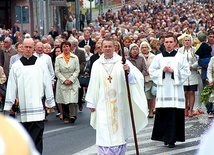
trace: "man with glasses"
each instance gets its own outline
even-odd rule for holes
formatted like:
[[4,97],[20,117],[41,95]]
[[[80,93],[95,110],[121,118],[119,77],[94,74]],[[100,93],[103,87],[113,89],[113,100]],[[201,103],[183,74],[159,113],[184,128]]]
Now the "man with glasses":
[[0,60],[1,60],[0,64],[3,68],[6,76],[8,77],[9,75],[9,65],[11,56],[15,55],[17,52],[12,46],[12,42],[11,38],[7,37],[4,40],[4,48],[1,52],[0,50]]
[[95,47],[95,53],[97,53],[91,56],[89,61],[90,61],[89,65],[90,64],[89,68],[89,72],[91,72],[91,69],[94,62],[98,59],[99,59],[100,55],[104,52],[101,50],[101,47],[102,39],[101,39],[97,41]]
[[[78,47],[78,40],[75,38],[71,38],[68,40],[71,44],[71,52],[75,54],[78,57],[79,61],[80,69],[79,78],[82,75],[84,75],[84,71],[86,64],[86,59],[84,50],[82,50],[82,49]],[[83,99],[82,101],[84,92],[83,89],[83,85],[80,83],[81,88],[79,88],[79,95],[78,100],[79,110],[82,111],[83,109]]]
[[90,52],[94,54],[94,50],[95,46],[96,43],[91,39],[90,33],[88,30],[84,32],[84,40],[80,41],[78,46],[82,48],[84,48],[85,45],[89,45],[91,48]]

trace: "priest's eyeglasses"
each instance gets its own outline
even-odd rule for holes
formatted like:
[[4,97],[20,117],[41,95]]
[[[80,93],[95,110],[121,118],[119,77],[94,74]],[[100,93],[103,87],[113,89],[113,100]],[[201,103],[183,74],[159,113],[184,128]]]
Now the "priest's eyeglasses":
[[30,49],[34,47],[30,46],[23,46],[26,48],[30,48]]

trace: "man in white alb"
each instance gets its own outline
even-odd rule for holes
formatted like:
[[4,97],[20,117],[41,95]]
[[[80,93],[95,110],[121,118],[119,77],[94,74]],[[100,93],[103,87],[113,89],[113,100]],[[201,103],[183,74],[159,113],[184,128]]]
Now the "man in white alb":
[[[51,79],[46,65],[42,61],[33,55],[34,49],[34,41],[31,39],[26,39],[23,41],[24,51],[23,56],[13,64],[10,70],[7,87],[5,105],[4,110],[9,111],[12,113],[16,113],[16,117],[21,123],[28,132],[33,140],[38,151],[42,154],[43,146],[43,137],[44,127],[45,109],[52,108],[55,104],[51,82]],[[42,99],[45,94],[46,98],[45,105],[42,104]],[[19,99],[19,103],[14,100]]]
[[95,61],[92,68],[90,81],[87,92],[86,96],[87,106],[91,111],[91,124],[94,129],[96,129],[96,145],[98,145],[98,155],[115,155],[117,154],[124,155],[126,151],[126,142],[129,137],[132,136],[132,128],[129,107],[128,101],[128,97],[125,80],[125,75],[124,70],[127,70],[129,72],[128,76],[132,102],[136,127],[136,131],[138,132],[146,126],[148,122],[147,118],[148,112],[147,103],[144,91],[144,79],[140,71],[135,67],[128,61],[123,66],[122,62],[122,58],[114,52],[114,41],[109,38],[105,38],[102,42],[102,49],[104,53],[100,57],[97,61]]

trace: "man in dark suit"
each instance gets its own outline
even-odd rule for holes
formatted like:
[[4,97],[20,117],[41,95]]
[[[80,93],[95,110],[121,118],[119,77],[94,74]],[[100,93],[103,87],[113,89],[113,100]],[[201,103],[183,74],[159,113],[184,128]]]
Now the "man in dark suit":
[[90,61],[89,65],[90,64],[88,71],[89,69],[89,74],[91,72],[92,66],[94,62],[98,59],[99,59],[100,55],[104,52],[101,50],[101,46],[102,40],[98,40],[96,43],[95,48],[95,52],[97,53],[91,56],[89,61]]
[[36,39],[40,40],[40,37],[37,30],[34,30],[33,35],[32,39],[33,37],[34,41]]
[[49,35],[51,35],[54,40],[55,38],[55,37],[59,35],[57,31],[56,32],[54,26],[51,26],[51,31],[50,29]]
[[85,40],[80,41],[78,46],[82,48],[84,48],[85,45],[89,45],[91,48],[90,52],[93,53],[94,53],[95,45],[96,43],[95,42],[91,40],[90,36],[90,32],[89,31],[85,31],[84,34],[84,36]]
[[80,17],[79,15],[80,19],[80,31],[83,31],[85,19],[85,15],[81,12],[83,11],[80,11]]
[[20,31],[20,28],[19,28],[17,23],[14,23],[14,25],[11,30],[12,32],[12,36],[15,36],[13,35],[17,32],[15,31]]
[[[11,38],[12,41],[13,41],[13,37],[12,36],[8,30],[6,30],[2,33],[4,34],[0,37],[0,41],[4,41],[6,37],[7,39],[7,37]],[[12,43],[13,43],[13,42],[12,42]]]
[[[71,52],[75,54],[78,58],[79,59],[80,71],[79,76],[84,74],[85,67],[86,63],[85,53],[84,50],[80,49],[78,46],[78,40],[76,38],[73,38],[68,40],[71,44]],[[82,103],[83,105],[82,97],[83,99],[83,87],[82,85],[80,89],[79,87],[79,96],[78,101],[79,109],[81,112],[83,108]]]

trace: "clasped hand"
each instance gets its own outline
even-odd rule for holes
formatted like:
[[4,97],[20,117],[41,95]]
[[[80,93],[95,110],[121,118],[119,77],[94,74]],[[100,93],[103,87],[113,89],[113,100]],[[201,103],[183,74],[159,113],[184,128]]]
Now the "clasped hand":
[[89,108],[91,112],[95,112],[95,108]]
[[65,80],[63,83],[63,84],[68,85],[72,84],[72,81],[68,80]]
[[175,71],[169,66],[165,66],[163,69],[164,73],[165,72],[173,73]]

